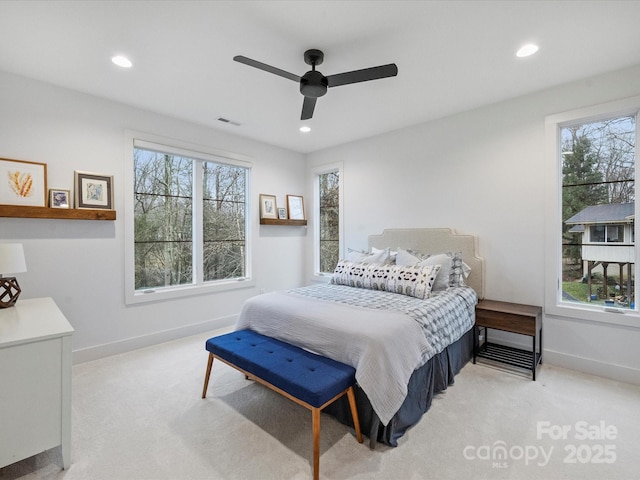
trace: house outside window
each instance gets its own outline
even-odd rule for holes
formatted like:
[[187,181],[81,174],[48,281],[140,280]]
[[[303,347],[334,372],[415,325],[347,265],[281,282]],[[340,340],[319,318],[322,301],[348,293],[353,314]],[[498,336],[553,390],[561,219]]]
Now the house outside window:
[[558,123],[557,137],[561,187],[561,246],[559,287],[554,305],[636,311],[636,293],[635,198],[635,149],[637,134],[636,111],[617,115],[602,115],[598,118],[580,119],[570,122]]
[[228,158],[134,139],[131,188],[131,234],[127,236],[127,262],[133,264],[133,272],[128,274],[127,303],[199,293],[204,290],[229,289],[240,282],[249,283],[248,225],[248,194],[250,169],[246,163]]

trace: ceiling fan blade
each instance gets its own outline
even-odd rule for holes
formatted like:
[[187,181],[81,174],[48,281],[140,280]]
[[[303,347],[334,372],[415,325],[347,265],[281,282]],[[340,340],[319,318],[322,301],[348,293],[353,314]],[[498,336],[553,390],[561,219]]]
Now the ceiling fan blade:
[[304,100],[302,109],[301,120],[307,120],[312,118],[317,98],[309,97],[304,97]]
[[294,81],[299,82],[300,81],[300,77],[296,75],[275,67],[266,64],[243,56],[239,55],[233,58],[233,60],[262,70]]
[[367,68],[339,74],[331,75],[327,77],[328,87],[332,87],[349,84],[396,76],[398,72],[397,66],[393,64],[382,65],[382,66]]

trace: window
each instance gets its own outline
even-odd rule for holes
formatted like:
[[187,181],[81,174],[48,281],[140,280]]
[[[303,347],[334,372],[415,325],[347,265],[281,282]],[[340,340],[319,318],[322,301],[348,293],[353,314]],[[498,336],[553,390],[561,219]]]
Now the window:
[[590,228],[590,233],[589,237],[583,237],[583,242],[588,243],[615,243],[624,241],[624,225],[592,225]]
[[[637,116],[640,99],[632,99],[627,101],[547,118],[548,136],[553,143],[553,153],[559,192],[556,214],[552,215],[554,225],[551,229],[554,245],[549,249],[559,253],[556,266],[547,278],[552,287],[547,289],[547,311],[602,321],[610,313],[637,313],[635,279],[637,275],[635,235],[635,203]],[[570,314],[562,309],[575,309]],[[629,107],[616,109],[622,105],[634,105]]]
[[335,171],[322,174],[318,176],[319,188],[319,221],[320,225],[319,234],[319,262],[320,266],[319,271],[322,273],[329,273],[334,271],[339,259],[339,172]]
[[134,220],[135,228],[134,246],[135,252],[135,289],[139,290],[193,283],[193,273],[195,269],[193,263],[193,180],[194,160],[186,157],[134,148],[135,216]]
[[316,188],[317,221],[316,226],[316,273],[321,274],[329,274],[333,272],[340,258],[341,232],[341,200],[340,189],[341,183],[340,168],[338,166],[317,171],[315,176]]
[[149,293],[172,297],[178,292],[184,294],[195,293],[205,287],[235,284],[248,278],[247,232],[249,167],[231,159],[174,147],[170,147],[135,139],[132,154],[132,202],[131,213],[133,218],[130,260],[133,264],[133,287],[128,289],[128,300],[134,302],[136,296],[149,297]]

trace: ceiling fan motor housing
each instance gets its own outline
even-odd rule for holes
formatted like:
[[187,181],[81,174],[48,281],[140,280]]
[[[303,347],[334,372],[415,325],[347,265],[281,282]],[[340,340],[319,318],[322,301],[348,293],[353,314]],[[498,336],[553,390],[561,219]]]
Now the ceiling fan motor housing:
[[326,94],[328,87],[328,79],[318,71],[312,70],[303,75],[300,80],[300,92],[306,97],[317,98]]

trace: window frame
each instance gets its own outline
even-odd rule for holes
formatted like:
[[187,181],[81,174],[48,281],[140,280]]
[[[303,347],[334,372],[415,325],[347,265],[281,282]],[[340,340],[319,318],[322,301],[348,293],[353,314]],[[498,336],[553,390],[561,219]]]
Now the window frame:
[[[624,243],[634,243],[625,241],[625,233],[626,229],[624,224],[618,223],[613,223],[609,224],[605,223],[590,225],[589,229],[588,244],[605,245],[613,243],[613,244]],[[603,227],[603,240],[594,240],[594,229]],[[619,240],[610,240],[609,229],[615,227],[619,236]]]
[[[548,116],[545,119],[546,198],[545,219],[546,232],[545,237],[546,244],[545,277],[545,313],[554,316],[594,322],[640,328],[640,313],[638,307],[640,284],[636,282],[634,293],[636,300],[636,310],[623,309],[566,302],[561,301],[562,255],[561,237],[562,233],[562,186],[561,131],[563,127],[581,123],[587,123],[620,116],[636,116],[635,177],[636,186],[640,175],[640,166],[638,162],[638,154],[640,134],[640,95],[628,98]],[[634,269],[635,278],[640,278],[640,247],[634,243],[635,258]],[[635,201],[635,217],[640,209],[639,202]],[[635,230],[631,236],[635,238]]]
[[[125,281],[125,304],[129,305],[181,298],[194,295],[208,294],[245,288],[254,287],[256,283],[252,276],[251,219],[252,215],[251,194],[251,181],[252,163],[249,157],[234,153],[155,135],[125,130],[125,154],[123,191],[124,195],[124,215],[125,231],[124,235]],[[245,230],[246,272],[245,277],[204,282],[201,265],[194,273],[193,283],[186,285],[178,285],[145,290],[135,290],[135,217],[133,156],[135,147],[183,156],[199,160],[238,166],[247,169],[246,188]],[[194,230],[193,241],[194,245],[193,256],[199,266],[202,262],[203,225],[198,225],[202,209],[202,197],[193,191],[194,214],[193,221]],[[195,169],[194,185],[201,189],[202,177],[202,169]]]
[[344,210],[343,206],[344,198],[344,175],[342,162],[319,166],[312,169],[314,193],[314,237],[313,241],[314,249],[314,268],[314,277],[318,279],[327,279],[331,277],[332,272],[320,272],[320,181],[319,183],[320,176],[327,173],[338,172],[339,177],[338,181],[339,195],[338,207],[339,217],[339,246],[338,248],[339,258],[344,258]]

